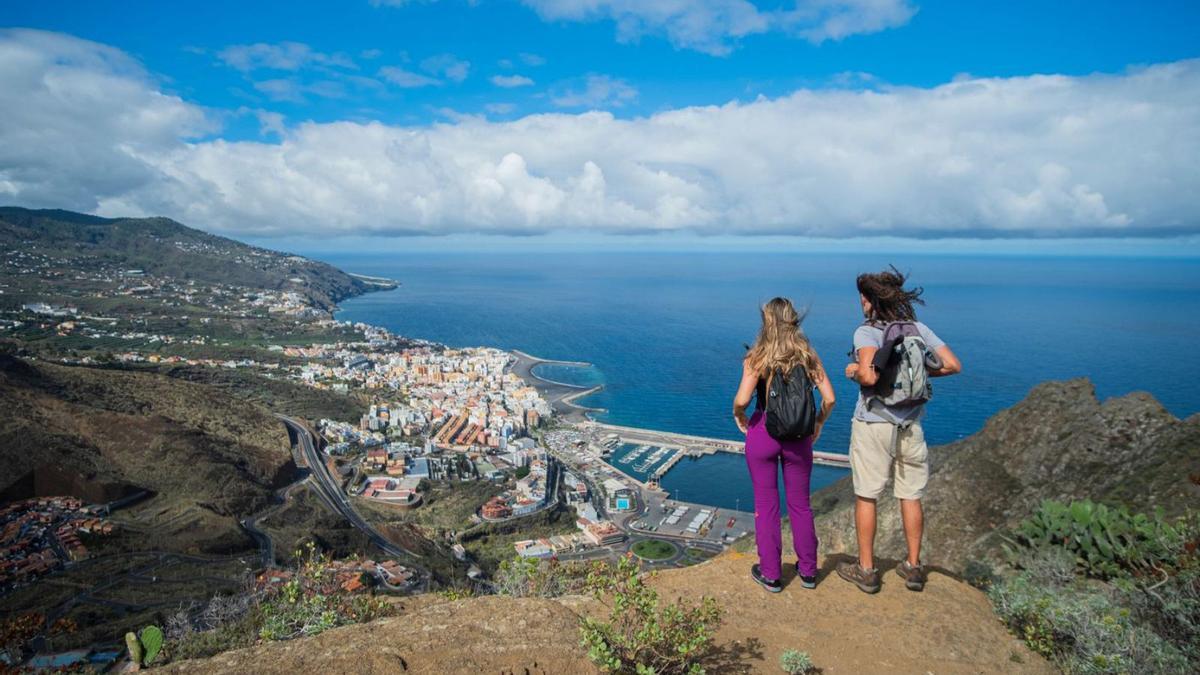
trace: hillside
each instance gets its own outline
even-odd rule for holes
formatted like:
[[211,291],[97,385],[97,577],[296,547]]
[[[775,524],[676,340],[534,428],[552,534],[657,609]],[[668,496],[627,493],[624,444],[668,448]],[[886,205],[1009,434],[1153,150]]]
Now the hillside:
[[[1090,382],[1085,379],[1040,384],[1020,403],[993,416],[978,433],[954,443],[930,449],[931,476],[924,504],[926,512],[925,558],[930,563],[961,572],[970,561],[996,559],[1002,532],[1026,518],[1045,498],[1063,501],[1086,498],[1124,504],[1141,511],[1161,507],[1171,515],[1200,504],[1200,413],[1180,421],[1147,393],[1134,393],[1100,402]],[[856,548],[853,525],[853,488],[848,477],[813,495],[822,550],[853,552]],[[900,558],[905,551],[898,507],[889,490],[879,502],[877,554],[882,557]]]
[[[660,573],[653,583],[664,597],[698,598],[703,592],[716,597],[727,612],[716,638],[718,652],[705,665],[710,673],[779,673],[779,654],[789,648],[807,650],[824,675],[882,672],[899,673],[1051,673],[1049,665],[1009,635],[995,617],[983,593],[949,577],[935,574],[924,594],[907,593],[899,583],[887,584],[878,596],[867,596],[830,575],[834,560],[827,560],[819,587],[809,592],[792,583],[779,595],[767,595],[748,577],[751,557],[733,550],[700,565]],[[225,653],[209,659],[179,662],[162,669],[167,673],[290,673],[305,669],[319,672],[467,674],[488,673],[556,674],[597,672],[579,643],[578,617],[600,613],[596,601],[578,596],[549,599],[488,596],[450,602],[435,595],[402,599],[403,613],[367,624],[335,629],[312,638],[271,643]]]
[[285,428],[265,409],[247,404],[216,389],[153,374],[62,366],[0,354],[0,398],[7,413],[0,422],[0,465],[5,467],[0,489],[4,501],[42,495],[73,494],[89,501],[104,502],[144,489],[156,495],[141,509],[156,505],[173,510],[195,510],[206,526],[200,530],[185,528],[176,535],[159,531],[159,546],[201,552],[244,550],[254,545],[241,532],[234,517],[264,507],[277,487],[289,481],[294,471]]
[[0,248],[95,270],[108,268],[118,273],[137,269],[149,276],[170,277],[180,281],[228,284],[258,289],[299,291],[308,296],[314,304],[327,310],[342,299],[366,292],[370,285],[325,263],[252,246],[190,228],[167,218],[105,218],[59,210],[33,210],[16,207],[0,207]]

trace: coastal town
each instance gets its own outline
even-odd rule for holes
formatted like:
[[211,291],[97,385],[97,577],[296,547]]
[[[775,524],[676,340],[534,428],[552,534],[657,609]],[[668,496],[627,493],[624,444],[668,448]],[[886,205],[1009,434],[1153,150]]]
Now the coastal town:
[[[212,569],[235,579],[250,572],[256,594],[286,587],[295,573],[276,515],[300,498],[331,514],[338,527],[359,537],[356,552],[327,561],[328,582],[342,594],[417,593],[450,584],[490,593],[504,560],[595,561],[632,555],[655,567],[685,566],[709,559],[752,528],[752,514],[675,500],[661,486],[661,477],[682,459],[714,452],[740,452],[740,448],[722,441],[611,427],[595,422],[578,400],[596,390],[539,378],[538,365],[580,366],[489,347],[454,347],[400,335],[370,323],[338,321],[335,304],[318,300],[308,279],[291,275],[274,289],[234,280],[187,279],[130,265],[9,252],[0,286],[0,338],[22,345],[25,358],[57,365],[179,375],[195,381],[232,383],[266,393],[274,383],[309,392],[323,415],[279,419],[290,433],[298,473],[278,493],[278,502],[237,517],[243,531],[258,546],[258,554],[140,558],[134,547],[145,524],[119,504],[96,505],[66,494],[11,501],[0,512],[0,595],[28,597],[40,580],[57,575],[87,575],[96,560],[115,565],[128,557],[130,567],[113,578],[129,585],[159,582],[139,570],[186,563],[199,573],[194,588],[217,582]],[[73,595],[86,605],[104,608],[110,599],[83,590],[47,605],[47,617],[71,611]],[[305,267],[308,263],[267,256],[247,262]],[[154,599],[124,606],[152,613]],[[314,541],[302,525],[295,541]],[[80,588],[104,588],[99,578]]]
[[[536,377],[536,358],[487,347],[455,348],[396,335],[372,324],[339,321],[298,289],[264,290],[210,282],[181,281],[128,268],[103,266],[79,273],[79,280],[94,284],[96,298],[131,297],[170,313],[155,321],[143,311],[141,317],[106,317],[87,307],[87,300],[35,299],[1,317],[0,334],[30,333],[103,345],[112,362],[134,366],[180,366],[243,371],[335,393],[368,397],[370,407],[357,419],[318,419],[313,423],[342,495],[403,511],[423,508],[430,485],[483,481],[497,484],[498,491],[476,505],[475,523],[501,523],[560,508],[571,510],[576,532],[513,542],[512,553],[530,558],[619,555],[641,538],[656,536],[715,550],[751,529],[744,513],[719,514],[715,508],[673,502],[658,484],[663,473],[689,453],[713,451],[660,443],[631,446],[617,433],[608,433],[585,420],[572,422],[572,397],[582,394]],[[338,339],[297,343],[265,341],[235,358],[224,356],[221,321],[233,318],[254,319]],[[18,274],[48,274],[50,259],[33,255],[13,257]],[[67,353],[55,358],[62,363],[92,365],[100,358],[92,348],[83,357]],[[170,316],[170,330],[152,330]]]

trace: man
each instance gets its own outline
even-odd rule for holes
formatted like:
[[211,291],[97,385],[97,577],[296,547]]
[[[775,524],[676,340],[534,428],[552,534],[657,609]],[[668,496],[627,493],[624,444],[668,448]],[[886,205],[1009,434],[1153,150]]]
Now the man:
[[[922,341],[926,350],[923,373],[918,373],[918,378],[952,375],[961,372],[961,364],[949,347],[929,328],[917,320],[913,304],[922,304],[922,288],[904,289],[905,277],[893,267],[880,273],[860,275],[856,281],[865,322],[854,333],[853,361],[847,365],[845,374],[861,386],[853,418],[850,446],[852,477],[856,496],[855,517],[859,555],[857,562],[841,562],[836,570],[840,576],[868,594],[878,592],[881,582],[875,563],[873,550],[876,527],[876,503],[890,477],[894,479],[893,493],[899,499],[908,557],[895,569],[909,590],[922,591],[926,580],[926,571],[920,557],[923,523],[922,499],[928,478],[928,453],[920,422],[930,390],[901,404],[886,404],[876,386],[882,377],[897,377],[875,357],[884,343],[886,329],[889,338],[907,333],[913,337],[904,343],[920,350]],[[887,327],[897,322],[907,322],[907,326]]]

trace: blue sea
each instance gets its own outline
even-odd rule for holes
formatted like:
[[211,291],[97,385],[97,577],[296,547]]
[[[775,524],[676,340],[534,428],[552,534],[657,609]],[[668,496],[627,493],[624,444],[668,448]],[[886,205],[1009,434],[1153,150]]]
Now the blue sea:
[[[759,322],[758,306],[775,295],[785,295],[809,311],[804,327],[832,375],[839,402],[817,448],[845,453],[856,387],[841,376],[854,330],[861,318],[854,277],[895,263],[926,291],[918,315],[956,351],[965,366],[961,376],[937,380],[924,426],[931,444],[942,444],[975,433],[992,414],[1021,400],[1033,386],[1046,380],[1089,376],[1101,398],[1147,390],[1179,417],[1200,411],[1198,340],[1200,336],[1200,260],[1060,257],[907,255],[901,260],[881,255],[767,253],[685,253],[581,252],[528,255],[470,253],[321,256],[346,271],[392,278],[403,284],[397,290],[368,294],[344,302],[337,318],[381,325],[397,333],[458,346],[485,345],[519,349],[540,357],[591,362],[591,369],[542,366],[538,373],[554,380],[605,387],[582,403],[606,409],[601,421],[715,437],[739,438],[730,411],[746,343],[753,342]],[[664,487],[681,499],[730,508],[752,504],[749,479],[741,456],[721,454],[678,463],[664,478]],[[813,477],[814,490],[843,476],[843,470],[818,466]]]

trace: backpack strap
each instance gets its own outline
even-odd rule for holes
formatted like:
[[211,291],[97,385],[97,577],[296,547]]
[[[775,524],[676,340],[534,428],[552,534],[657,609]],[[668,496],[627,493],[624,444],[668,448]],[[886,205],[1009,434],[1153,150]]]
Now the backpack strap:
[[914,423],[916,419],[903,419],[898,417],[884,405],[881,402],[877,397],[872,396],[866,399],[865,404],[866,410],[875,414],[882,418],[891,425],[892,429],[890,444],[890,451],[894,460],[897,456],[900,431],[909,429]]

